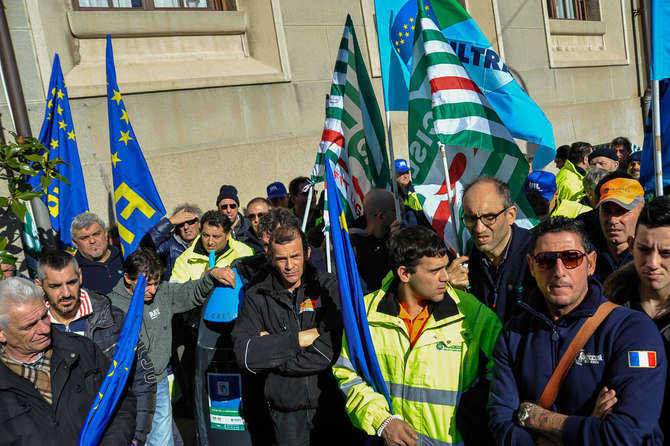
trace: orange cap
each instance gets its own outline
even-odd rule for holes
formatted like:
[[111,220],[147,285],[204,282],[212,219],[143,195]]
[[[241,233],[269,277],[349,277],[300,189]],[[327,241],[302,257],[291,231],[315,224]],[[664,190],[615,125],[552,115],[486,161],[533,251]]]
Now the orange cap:
[[606,202],[613,202],[626,209],[631,210],[644,200],[644,191],[640,183],[636,179],[622,178],[615,178],[601,186],[599,206]]

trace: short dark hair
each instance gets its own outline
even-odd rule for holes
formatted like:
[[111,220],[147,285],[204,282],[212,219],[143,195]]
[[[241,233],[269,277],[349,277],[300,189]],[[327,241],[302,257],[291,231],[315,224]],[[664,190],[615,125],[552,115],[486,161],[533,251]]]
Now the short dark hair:
[[570,147],[569,155],[568,157],[572,164],[578,164],[584,162],[584,158],[590,154],[592,150],[592,146],[589,142],[578,141],[573,143]]
[[512,207],[513,203],[510,191],[508,184],[496,178],[486,175],[482,175],[477,177],[473,182],[466,186],[463,193],[463,199],[464,199],[469,190],[474,186],[481,183],[490,183],[494,185],[498,194],[503,200],[503,206],[506,208]]
[[554,158],[558,158],[563,160],[567,160],[569,156],[570,149],[570,145],[563,145],[557,148],[556,157]]
[[43,281],[46,277],[45,267],[48,267],[56,271],[61,271],[70,265],[73,265],[75,273],[79,273],[79,266],[77,261],[74,256],[62,250],[55,251],[48,251],[42,254],[39,260],[38,267],[38,279]]
[[279,226],[285,226],[289,227],[300,228],[301,223],[298,217],[291,211],[285,208],[275,208],[270,210],[270,212],[262,217],[259,221],[258,228],[258,232],[259,236],[263,234],[268,234],[271,236],[275,229]]
[[531,256],[535,249],[538,239],[542,236],[549,233],[570,232],[575,234],[580,238],[586,253],[591,253],[594,249],[589,239],[584,225],[582,221],[577,220],[561,216],[551,217],[543,221],[531,230],[531,240],[529,250]]
[[201,230],[207,225],[217,227],[221,227],[225,233],[230,233],[232,226],[232,222],[223,214],[217,210],[211,210],[206,212],[202,216],[200,220],[201,224]]
[[391,266],[394,276],[397,276],[397,269],[401,266],[405,266],[411,274],[414,272],[416,266],[421,258],[426,257],[442,257],[448,255],[448,250],[443,239],[435,232],[427,228],[419,226],[413,226],[402,229],[393,234],[390,241],[389,256]]
[[309,183],[309,178],[304,176],[300,176],[295,178],[289,183],[289,192],[291,196],[296,196],[299,192],[303,192],[299,190],[298,190],[300,185],[304,183]]
[[271,234],[269,243],[270,247],[270,253],[272,253],[272,246],[276,244],[279,245],[284,245],[296,240],[296,238],[300,237],[301,242],[304,254],[307,259],[308,243],[305,234],[301,231],[299,227],[289,226],[281,226],[276,227]]
[[632,146],[630,140],[625,137],[621,136],[614,138],[610,144],[610,146],[612,149],[616,146],[623,146],[629,154],[632,150]]
[[661,196],[653,199],[645,204],[637,221],[636,232],[637,234],[637,228],[641,225],[651,229],[661,227],[670,227],[670,197],[665,196]]
[[155,277],[162,277],[164,270],[163,264],[154,250],[145,248],[139,248],[128,256],[123,263],[124,271],[132,280],[136,280],[140,274],[145,274],[147,279]]
[[614,179],[618,178],[635,179],[631,175],[623,171],[617,170],[610,173],[605,176],[600,180],[596,186],[595,192],[596,200],[597,204],[600,200],[600,191],[603,185],[608,182]]

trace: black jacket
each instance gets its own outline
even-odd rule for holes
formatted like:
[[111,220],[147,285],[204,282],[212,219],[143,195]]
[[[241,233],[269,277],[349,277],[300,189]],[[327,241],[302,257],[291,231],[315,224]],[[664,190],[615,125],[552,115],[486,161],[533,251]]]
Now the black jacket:
[[535,282],[530,274],[526,258],[529,248],[531,235],[530,231],[513,224],[512,233],[505,260],[498,266],[496,275],[490,274],[484,262],[485,256],[473,246],[469,262],[469,279],[470,287],[468,291],[494,310],[504,324],[511,316],[515,310],[515,304],[531,289],[535,287]]
[[76,253],[75,257],[80,267],[82,274],[82,286],[87,289],[93,290],[99,293],[106,295],[112,290],[123,274],[123,260],[121,252],[117,247],[110,245],[109,248],[111,252],[109,258],[104,262],[98,262],[86,259],[82,256],[80,252]]
[[262,244],[255,234],[253,229],[249,220],[244,217],[243,215],[238,213],[239,222],[238,225],[232,228],[231,233],[233,238],[246,244],[252,248],[255,253],[259,253],[264,252]]
[[[148,351],[140,340],[137,349],[137,357],[132,375],[133,379],[130,387],[137,399],[136,416],[136,425],[135,438],[145,443],[151,429],[156,403],[156,382],[153,365],[148,356]],[[112,360],[125,318],[124,312],[113,306],[108,298],[91,291],[88,291],[92,306],[93,313],[88,317],[85,329],[84,336],[94,341],[101,349],[108,359]]]
[[589,240],[593,245],[597,253],[595,276],[601,283],[605,282],[611,274],[633,260],[632,256],[628,250],[624,251],[619,259],[611,256],[607,248],[607,239],[603,234],[600,224],[598,208],[590,211],[579,215],[576,219],[584,224]]
[[[64,333],[51,328],[53,354],[51,360],[51,379],[53,398],[53,404],[49,405],[30,381],[16,374],[0,361],[0,445],[53,446],[77,445],[80,431],[109,367],[109,361],[98,347],[87,338],[71,333]],[[99,446],[110,446],[129,445],[132,440],[135,427],[135,397],[130,394],[124,394],[119,402],[116,412],[100,441]]]
[[158,223],[148,232],[142,242],[143,245],[153,247],[164,262],[166,269],[162,279],[169,281],[172,269],[176,260],[189,246],[178,234],[174,233],[175,227],[166,217],[160,219]]
[[[308,262],[301,284],[294,293],[287,292],[278,278],[273,272],[248,290],[232,333],[236,358],[241,369],[252,374],[268,373],[265,384],[265,397],[274,409],[286,411],[310,408],[327,412],[343,410],[343,399],[332,374],[331,367],[339,355],[342,337],[342,323],[336,277],[330,274],[318,274]],[[320,335],[311,346],[304,348],[299,347],[298,332],[317,327]],[[260,331],[268,331],[270,335],[260,336]]]

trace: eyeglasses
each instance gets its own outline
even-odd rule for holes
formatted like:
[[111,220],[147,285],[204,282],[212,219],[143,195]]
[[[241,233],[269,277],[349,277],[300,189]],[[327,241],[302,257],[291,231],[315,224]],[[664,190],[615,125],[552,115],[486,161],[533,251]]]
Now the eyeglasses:
[[559,258],[567,270],[576,268],[582,264],[586,254],[580,251],[574,250],[566,250],[568,251],[550,252],[545,252],[539,253],[533,256],[532,257],[537,265],[542,269],[548,270],[554,268]]
[[221,204],[219,207],[220,209],[225,210],[229,208],[231,209],[235,209],[239,206],[238,205],[234,203],[232,204]]
[[194,218],[194,219],[187,221],[181,223],[176,226],[179,228],[183,227],[188,224],[190,226],[195,225],[199,220],[198,218]]
[[494,224],[499,216],[505,212],[510,207],[506,207],[497,213],[489,213],[478,216],[464,214],[462,218],[463,221],[466,226],[471,227],[475,226],[479,219],[485,226],[490,226]]
[[266,213],[259,213],[253,214],[255,213],[251,213],[247,215],[247,218],[251,220],[254,219],[258,218],[259,219],[268,214]]

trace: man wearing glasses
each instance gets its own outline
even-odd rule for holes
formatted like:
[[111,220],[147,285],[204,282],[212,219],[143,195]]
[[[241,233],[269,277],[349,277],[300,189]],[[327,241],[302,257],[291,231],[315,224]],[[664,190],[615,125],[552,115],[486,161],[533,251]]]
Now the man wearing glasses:
[[191,244],[196,239],[200,233],[200,219],[202,212],[198,206],[187,203],[177,206],[170,218],[162,218],[149,232],[143,242],[150,240],[157,253],[167,267],[163,277],[165,281],[169,279],[176,260]]
[[472,237],[473,247],[469,257],[469,291],[493,310],[504,323],[508,320],[514,310],[515,302],[521,299],[525,290],[532,282],[525,257],[530,240],[530,232],[514,224],[517,210],[512,202],[508,185],[492,177],[480,176],[464,190],[462,203],[463,214],[462,221]]
[[239,211],[239,207],[240,203],[237,189],[231,185],[223,185],[220,189],[216,202],[217,207],[221,213],[228,218],[232,225],[231,234],[233,239],[244,243],[252,248],[256,252],[262,252],[263,248],[262,244],[256,236],[249,220],[244,217]]
[[506,324],[498,340],[494,354],[495,365],[489,400],[490,424],[498,445],[588,445],[632,444],[663,445],[663,435],[658,422],[663,401],[667,363],[662,340],[653,322],[641,312],[622,307],[614,308],[585,343],[558,388],[557,397],[548,410],[536,405],[560,360],[584,323],[605,301],[600,283],[593,278],[597,256],[580,222],[563,217],[553,217],[534,227],[527,262],[538,286],[525,302],[520,302],[521,311]]
[[[254,232],[260,241],[260,235],[258,230],[258,226],[260,221],[263,216],[268,214],[270,209],[270,204],[268,200],[262,197],[258,197],[253,199],[247,204],[246,211],[246,216],[249,221],[250,222]],[[257,254],[262,252],[256,251]]]

